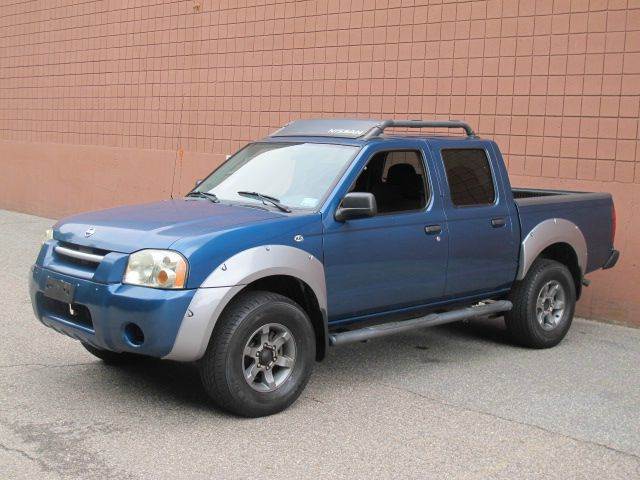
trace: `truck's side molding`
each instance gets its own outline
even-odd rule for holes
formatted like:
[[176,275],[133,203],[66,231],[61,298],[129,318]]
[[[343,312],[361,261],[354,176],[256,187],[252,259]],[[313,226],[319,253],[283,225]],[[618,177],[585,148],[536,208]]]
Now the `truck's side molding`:
[[172,351],[164,358],[181,361],[195,361],[203,356],[218,318],[228,303],[247,285],[262,278],[278,275],[286,275],[302,281],[310,287],[317,299],[318,305],[322,312],[327,312],[327,295],[323,264],[314,256],[304,250],[284,245],[266,245],[248,249],[238,253],[223,262],[206,278],[191,302],[180,327]]
[[542,221],[531,230],[524,238],[521,245],[519,267],[516,279],[521,281],[525,277],[529,269],[538,256],[549,246],[559,243],[565,243],[572,247],[576,254],[578,265],[582,274],[584,274],[587,266],[587,246],[585,238],[582,232],[577,225],[568,220],[560,218],[553,218]]

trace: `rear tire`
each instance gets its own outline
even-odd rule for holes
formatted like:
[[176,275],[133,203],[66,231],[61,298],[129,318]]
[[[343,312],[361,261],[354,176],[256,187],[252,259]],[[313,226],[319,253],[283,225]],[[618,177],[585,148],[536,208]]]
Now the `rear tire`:
[[543,258],[539,258],[534,263],[523,280],[515,284],[510,294],[510,299],[513,304],[512,310],[505,315],[506,328],[515,342],[523,346],[531,348],[549,348],[555,346],[564,338],[570,327],[574,316],[576,299],[576,289],[573,277],[566,266],[556,261]]
[[305,387],[311,374],[315,358],[315,336],[313,327],[305,311],[291,299],[275,293],[262,291],[249,291],[241,295],[226,309],[217,323],[199,367],[202,383],[207,393],[218,407],[240,416],[255,417],[270,415],[284,410],[297,399]]
[[93,355],[102,360],[105,364],[112,365],[122,365],[136,363],[144,359],[144,356],[126,352],[115,352],[97,348],[81,341],[84,348]]

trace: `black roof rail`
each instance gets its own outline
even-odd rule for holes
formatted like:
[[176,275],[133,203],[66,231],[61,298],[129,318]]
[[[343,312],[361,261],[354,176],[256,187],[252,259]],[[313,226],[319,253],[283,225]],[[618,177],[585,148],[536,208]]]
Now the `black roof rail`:
[[455,120],[441,121],[402,120],[386,120],[372,128],[364,135],[363,139],[369,139],[374,138],[382,134],[386,128],[398,127],[403,128],[460,128],[464,129],[468,137],[476,137],[476,135],[472,128],[465,122]]

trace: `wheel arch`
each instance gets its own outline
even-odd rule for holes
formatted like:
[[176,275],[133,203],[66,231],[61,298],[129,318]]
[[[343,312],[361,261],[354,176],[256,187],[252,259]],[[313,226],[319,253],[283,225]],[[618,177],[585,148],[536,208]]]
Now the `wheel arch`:
[[581,291],[582,281],[587,265],[587,246],[585,238],[578,226],[572,222],[565,219],[553,218],[541,222],[529,232],[522,242],[520,254],[520,260],[517,280],[523,280],[537,258],[546,258],[557,261],[565,265],[570,270],[576,286],[576,294],[579,299]]
[[566,266],[569,270],[574,281],[576,292],[576,300],[580,298],[582,289],[582,272],[580,268],[575,250],[568,243],[555,243],[545,248],[537,258],[545,258],[550,260],[554,260]]
[[260,289],[285,295],[300,304],[310,317],[316,334],[317,349],[316,356],[319,361],[325,356],[328,338],[327,328],[327,299],[324,266],[315,256],[301,249],[284,245],[265,245],[244,250],[229,258],[214,269],[197,291],[184,317],[172,350],[165,358],[184,361],[192,361],[201,358],[205,351],[217,321],[231,301],[246,289]]
[[302,280],[296,277],[288,275],[269,275],[260,278],[247,285],[233,297],[234,298],[247,291],[254,290],[268,291],[282,295],[294,301],[306,312],[310,319],[313,327],[316,340],[316,360],[320,361],[325,357],[328,345],[328,336],[326,314],[326,310],[321,309],[317,296],[312,287]]

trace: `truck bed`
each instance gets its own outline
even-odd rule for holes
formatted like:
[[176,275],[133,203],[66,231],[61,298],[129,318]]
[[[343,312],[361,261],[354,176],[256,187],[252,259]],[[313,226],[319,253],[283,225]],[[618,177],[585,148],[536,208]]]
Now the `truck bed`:
[[[535,198],[538,199],[548,197],[553,197],[553,202],[561,199],[557,197],[561,197],[564,199],[575,200],[583,200],[585,195],[593,195],[597,196],[609,194],[604,194],[588,192],[566,191],[562,190],[540,189],[512,188],[513,198],[520,204],[525,204],[529,202],[521,202],[518,200]],[[536,204],[541,202],[532,202]]]
[[512,190],[515,204],[520,218],[521,238],[525,238],[538,223],[550,218],[561,218],[571,221],[579,227],[587,243],[587,272],[602,268],[610,256],[613,247],[611,234],[613,222],[613,203],[611,195],[607,193],[597,193],[539,189],[513,188]]

